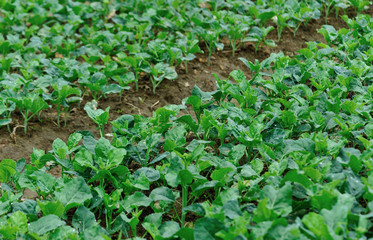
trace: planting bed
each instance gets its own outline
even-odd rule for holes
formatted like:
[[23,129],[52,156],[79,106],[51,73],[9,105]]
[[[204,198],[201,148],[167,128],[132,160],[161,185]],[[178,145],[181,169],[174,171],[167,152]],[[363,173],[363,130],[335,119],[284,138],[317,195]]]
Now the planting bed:
[[[140,114],[149,117],[156,108],[171,104],[180,104],[181,100],[189,96],[194,85],[198,85],[202,90],[207,91],[216,90],[216,82],[212,73],[215,73],[224,78],[228,77],[230,72],[234,70],[241,69],[247,74],[249,74],[247,67],[237,58],[242,57],[252,61],[256,59],[261,61],[270,56],[270,53],[281,51],[290,56],[296,54],[299,49],[307,46],[305,42],[314,41],[325,42],[323,36],[317,32],[325,22],[325,16],[320,19],[311,21],[307,27],[301,26],[296,36],[288,29],[285,30],[283,39],[277,43],[277,47],[271,47],[265,46],[255,53],[253,44],[247,44],[237,52],[237,56],[231,57],[231,50],[228,48],[213,55],[211,66],[207,65],[207,55],[202,54],[198,54],[196,59],[190,63],[190,73],[185,73],[184,68],[177,68],[178,78],[172,82],[166,82],[161,84],[155,95],[152,91],[148,81],[144,80],[140,82],[139,90],[136,90],[133,83],[131,89],[124,93],[124,97],[120,100],[119,94],[113,94],[101,100],[99,105],[102,109],[111,106],[110,119],[113,120],[123,114]],[[89,130],[93,132],[97,135],[96,127],[86,114],[82,107],[75,105],[72,110],[66,127],[58,127],[55,121],[56,113],[52,110],[44,112],[42,116],[43,122],[39,122],[36,118],[31,123],[29,132],[24,135],[22,126],[14,130],[17,125],[22,125],[22,120],[21,116],[14,116],[15,120],[11,127],[13,134],[12,136],[6,128],[0,128],[0,159],[9,158],[14,159],[29,158],[33,148],[42,149],[47,151],[51,149],[51,145],[55,138],[60,138],[66,141],[70,134],[80,130]],[[343,20],[332,15],[328,21],[337,29],[347,26]],[[274,32],[268,37],[275,39],[277,34]]]
[[242,1],[236,0],[187,1],[171,0],[164,1],[110,0],[99,1],[31,0],[0,0],[0,239],[143,239],[228,240],[275,239],[371,239],[373,235],[373,24],[371,2],[364,0],[303,1],[285,0]]

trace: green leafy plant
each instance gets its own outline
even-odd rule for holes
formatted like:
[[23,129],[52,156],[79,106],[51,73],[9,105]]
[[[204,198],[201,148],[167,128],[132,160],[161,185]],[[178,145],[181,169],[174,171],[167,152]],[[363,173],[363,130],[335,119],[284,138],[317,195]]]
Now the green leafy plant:
[[240,48],[241,44],[242,46],[242,41],[245,37],[248,31],[251,24],[252,19],[245,19],[243,18],[239,15],[231,15],[233,16],[228,16],[224,19],[228,24],[224,26],[225,30],[226,35],[227,34],[230,44],[232,48],[232,57],[236,56],[235,55],[236,49]]
[[122,91],[122,87],[116,84],[107,84],[108,80],[104,74],[99,72],[97,72],[90,77],[89,78],[83,77],[79,80],[79,84],[80,82],[81,86],[86,87],[89,89],[94,100],[98,101],[100,98],[106,94],[111,93],[119,93]]
[[188,62],[194,59],[196,53],[202,53],[202,51],[199,46],[198,44],[198,40],[196,39],[190,39],[192,35],[190,35],[187,37],[181,38],[176,41],[176,44],[183,54],[183,57],[181,57],[181,60],[184,64],[186,73],[188,73]]
[[10,98],[9,100],[14,102],[16,105],[17,109],[19,109],[23,117],[24,121],[24,133],[27,133],[28,122],[29,122],[31,118],[37,115],[43,110],[49,108],[49,106],[38,93],[31,93],[26,96],[19,95],[15,98]]
[[[373,22],[371,16],[358,14],[353,20],[343,15],[348,27],[337,30],[326,24],[320,31],[326,41],[310,42],[294,56],[274,52],[263,61],[240,59],[250,72],[235,69],[225,79],[215,74],[216,90],[207,93],[195,85],[191,94],[178,105],[161,106],[149,117],[138,115],[123,115],[111,122],[112,130],[108,129],[109,109],[98,109],[97,101],[89,102],[84,108],[88,115],[98,126],[101,135],[97,140],[91,132],[84,130],[71,134],[66,142],[59,138],[54,140],[48,151],[34,148],[31,155],[17,160],[0,159],[0,239],[7,239],[173,239],[359,239],[367,239],[372,235],[373,165],[373,137],[372,36]],[[366,1],[200,1],[122,1],[82,2],[0,1],[0,53],[5,60],[0,60],[0,122],[6,124],[19,113],[28,122],[50,104],[60,106],[59,113],[67,110],[71,101],[80,98],[79,86],[97,100],[111,93],[121,93],[132,82],[150,76],[154,90],[162,80],[176,77],[175,66],[193,59],[193,55],[199,52],[199,44],[205,44],[211,56],[225,38],[231,41],[231,48],[238,49],[243,35],[255,44],[257,49],[268,40],[268,32],[277,25],[278,41],[285,25],[295,33],[301,25],[319,17],[323,9],[329,12],[349,4],[360,12],[368,5]]]
[[153,87],[153,92],[155,95],[155,90],[164,79],[173,80],[177,78],[177,74],[174,68],[170,67],[168,64],[164,63],[157,63],[157,64],[150,68],[150,77]]
[[283,30],[288,26],[288,22],[290,18],[290,16],[289,14],[285,12],[286,13],[280,13],[275,16],[275,21],[277,25],[277,33],[278,39],[277,37],[278,42],[280,42]]
[[330,11],[334,8],[336,12],[336,15],[338,15],[338,12],[340,8],[345,9],[347,8],[347,6],[346,2],[337,0],[323,0],[322,3],[324,8],[325,14],[325,24],[327,24],[328,18]]
[[208,66],[209,64],[210,66],[212,53],[216,51],[217,50],[221,50],[224,48],[224,44],[219,42],[220,35],[222,30],[219,31],[218,29],[207,30],[200,26],[201,24],[203,27],[203,23],[199,22],[201,21],[196,19],[198,18],[194,18],[195,23],[196,21],[197,27],[193,29],[193,33],[200,37],[203,41],[208,51]]
[[108,107],[104,110],[100,109],[97,109],[97,102],[93,101],[91,102],[86,104],[84,108],[88,115],[98,126],[98,128],[100,132],[101,137],[104,137],[104,130],[105,126],[108,122],[109,118],[109,113],[110,107]]
[[138,82],[140,78],[141,73],[144,72],[149,72],[150,70],[150,64],[146,59],[146,55],[144,56],[128,56],[124,54],[118,54],[118,58],[116,61],[120,63],[122,66],[129,67],[131,71],[133,71],[135,73],[135,77],[136,81],[135,80],[136,86],[137,91],[138,89]]
[[349,0],[349,2],[355,9],[356,7],[357,13],[361,13],[360,12],[367,8],[367,6],[371,4],[371,2],[366,0]]
[[[54,90],[51,95],[52,98],[51,103],[56,106],[57,114],[57,123],[60,127],[60,117],[63,111],[64,115],[64,119],[65,125],[66,126],[68,116],[69,108],[69,104],[80,100],[79,96],[81,95],[81,91],[79,89],[72,87],[68,85],[59,86],[56,84],[54,85],[53,86]],[[73,95],[77,95],[73,97],[70,96]]]
[[274,41],[266,39],[268,33],[274,29],[275,28],[271,26],[269,27],[258,27],[254,26],[249,32],[248,36],[242,40],[244,41],[242,42],[254,42],[255,44],[255,52],[257,52],[261,44],[267,45],[273,47],[277,46],[276,45]]

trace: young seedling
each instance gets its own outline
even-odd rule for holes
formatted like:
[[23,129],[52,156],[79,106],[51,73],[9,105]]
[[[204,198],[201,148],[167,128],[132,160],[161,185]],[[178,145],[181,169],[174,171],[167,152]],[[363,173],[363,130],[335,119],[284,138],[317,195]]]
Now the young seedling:
[[203,31],[201,35],[207,48],[209,52],[208,57],[208,64],[210,67],[212,53],[216,51],[216,49],[219,50],[223,50],[224,46],[224,44],[223,43],[219,43],[219,33],[216,33],[218,32],[207,30],[209,31]]
[[164,79],[173,80],[177,78],[177,74],[174,68],[170,67],[168,64],[164,63],[158,63],[153,67],[151,69],[151,75],[150,79],[152,83],[153,87],[153,92],[155,95],[155,90],[158,86]]
[[[51,103],[56,106],[57,114],[57,123],[59,127],[60,125],[60,117],[62,113],[63,111],[64,113],[64,125],[66,126],[68,115],[70,104],[73,102],[80,101],[80,99],[81,91],[77,88],[71,87],[70,85],[66,85],[60,86],[56,84],[53,85],[54,90],[51,95],[52,98]],[[72,95],[76,95],[77,96],[70,97],[68,97]]]
[[249,36],[244,39],[243,38],[243,42],[254,42],[255,44],[255,52],[257,52],[261,44],[267,45],[273,47],[277,46],[276,45],[274,41],[266,39],[267,35],[275,28],[273,26],[265,27],[260,27],[254,26],[250,31],[248,35]]
[[118,54],[118,58],[112,58],[116,61],[123,66],[130,69],[130,71],[134,72],[135,76],[136,90],[138,90],[138,83],[142,72],[150,72],[150,64],[146,59],[150,56],[148,55],[144,56],[139,54],[135,56],[127,56],[126,54],[122,53]]
[[165,41],[162,39],[155,39],[157,40],[150,41],[148,44],[148,51],[152,57],[151,58],[156,62],[162,62],[166,60],[167,56],[167,49],[171,48],[168,46],[166,46]]
[[249,28],[248,24],[246,23],[239,22],[235,20],[234,23],[234,24],[229,23],[228,25],[227,23],[227,28],[226,32],[228,36],[230,44],[230,45],[232,48],[232,57],[236,56],[235,55],[236,49],[240,48],[241,44],[242,46],[242,41],[244,38]]
[[198,44],[199,41],[190,37],[183,37],[185,38],[178,39],[176,43],[178,47],[182,52],[183,53],[183,57],[180,59],[183,61],[185,68],[186,73],[188,73],[188,62],[194,59],[196,53],[203,53]]
[[104,128],[107,123],[109,119],[109,114],[110,106],[105,109],[105,111],[101,109],[97,109],[97,103],[96,101],[92,101],[92,102],[86,104],[84,108],[88,115],[98,126],[98,128],[100,132],[100,136],[103,137],[105,136],[104,132]]
[[371,4],[372,3],[368,0],[349,0],[348,2],[356,9],[357,13],[362,13],[360,12],[367,8],[367,6]]
[[79,80],[80,85],[89,89],[94,100],[97,101],[102,97],[102,91],[103,87],[107,84],[107,80],[106,76],[102,73],[100,72],[96,72],[96,73],[89,77],[82,76]]
[[176,148],[172,151],[182,159],[182,163],[184,168],[179,171],[177,175],[177,180],[178,184],[180,184],[182,188],[182,209],[181,222],[181,226],[184,226],[185,222],[186,213],[185,209],[188,203],[188,190],[194,179],[194,177],[192,173],[188,170],[188,166],[195,163],[196,162],[202,157],[205,152],[204,153],[205,144],[201,144],[196,147],[190,152],[181,154]]
[[[112,76],[112,79],[117,82],[122,89],[127,90],[131,88],[128,85],[133,82],[137,82],[136,79],[136,78],[133,72],[127,72],[126,74],[120,75]],[[120,94],[120,102],[122,99],[123,91],[121,91]]]
[[21,113],[24,119],[24,132],[26,135],[29,120],[36,115],[37,115],[43,110],[49,108],[49,106],[38,93],[30,93],[26,96],[22,96],[20,95],[19,94],[17,98],[9,98],[11,99],[9,100],[14,102]]
[[290,18],[289,14],[287,13],[282,13],[277,15],[273,18],[275,18],[275,22],[277,25],[278,42],[280,42],[282,34],[284,28],[288,26],[288,24],[287,23]]

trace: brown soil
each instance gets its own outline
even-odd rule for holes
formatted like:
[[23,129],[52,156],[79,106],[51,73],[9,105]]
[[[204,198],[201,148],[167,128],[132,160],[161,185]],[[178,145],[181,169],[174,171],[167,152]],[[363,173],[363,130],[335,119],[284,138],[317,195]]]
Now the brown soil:
[[[135,90],[134,86],[128,91],[124,93],[122,101],[119,100],[119,95],[111,95],[106,98],[102,98],[99,103],[99,108],[104,109],[110,105],[110,120],[113,120],[123,114],[141,114],[145,116],[151,116],[154,109],[171,104],[180,104],[182,99],[189,96],[194,85],[198,85],[203,91],[211,91],[216,89],[216,83],[212,73],[216,73],[220,78],[227,78],[231,71],[238,69],[248,72],[247,67],[237,58],[242,57],[252,61],[256,59],[261,60],[269,57],[270,53],[282,51],[287,55],[296,55],[298,50],[307,46],[304,42],[313,41],[319,41],[323,42],[323,37],[316,32],[325,22],[325,18],[319,20],[310,22],[307,27],[303,25],[299,28],[295,37],[291,31],[287,29],[283,30],[282,41],[274,48],[263,46],[256,54],[252,44],[245,44],[242,49],[238,49],[234,58],[228,45],[225,50],[213,54],[210,67],[207,63],[207,54],[201,54],[194,60],[188,64],[189,74],[186,73],[182,66],[177,69],[178,75],[178,79],[171,82],[163,81],[156,90],[156,94],[153,94],[150,81],[142,80],[139,83],[139,91]],[[66,142],[69,135],[80,130],[90,130],[97,138],[99,134],[93,122],[87,115],[83,109],[84,104],[91,99],[86,95],[81,107],[75,106],[72,108],[66,127],[58,127],[55,121],[56,117],[56,113],[54,109],[50,109],[41,114],[41,122],[36,118],[29,122],[29,129],[27,134],[23,134],[23,127],[14,128],[18,125],[22,125],[22,119],[20,115],[14,114],[13,119],[13,123],[9,126],[14,133],[12,137],[5,126],[0,129],[0,159],[10,158],[16,160],[20,159],[24,157],[27,161],[34,148],[41,149],[46,151],[50,150],[53,142],[56,138],[60,138]],[[342,27],[347,27],[343,20],[330,15],[328,23],[338,29]],[[274,29],[270,34],[269,39],[277,39],[277,33]],[[111,126],[107,126],[106,132],[110,132]]]

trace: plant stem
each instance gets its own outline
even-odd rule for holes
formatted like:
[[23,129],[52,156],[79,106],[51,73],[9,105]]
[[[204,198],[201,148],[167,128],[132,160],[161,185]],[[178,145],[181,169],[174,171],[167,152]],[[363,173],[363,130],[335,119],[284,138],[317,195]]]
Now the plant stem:
[[108,216],[109,215],[105,214],[106,226],[107,229],[109,229],[108,226]]
[[116,239],[121,240],[122,238],[122,230],[120,230],[118,236],[118,238]]
[[136,226],[132,226],[131,224],[131,228],[132,230],[133,236],[137,236],[137,231]]
[[325,24],[327,24],[327,23],[329,12],[331,5],[327,4],[326,8],[325,9]]
[[111,226],[112,216],[112,212],[113,211],[109,210],[108,218],[109,218],[108,225],[109,227],[107,228],[111,230]]
[[295,28],[293,34],[293,36],[296,36],[296,33],[298,29],[302,23],[301,21]]
[[136,81],[135,83],[136,87],[136,91],[138,91],[139,87],[138,86],[139,78],[140,76],[138,75],[140,74],[135,71],[135,75]]
[[144,166],[145,164],[145,168],[146,167],[149,161],[149,158],[151,149],[149,147],[146,152]]
[[278,26],[278,42],[280,42],[283,29],[283,27],[282,26]]
[[186,185],[184,186],[182,186],[182,213],[181,226],[184,227],[186,212],[185,214],[184,210],[187,204],[188,190],[188,186]]
[[24,133],[26,134],[27,133],[27,129],[28,121],[29,120],[28,117],[29,112],[27,111],[24,113],[21,112],[22,116],[23,114],[24,122]]
[[208,62],[208,66],[210,66],[211,60],[212,51],[209,49]]
[[208,66],[210,66],[211,57],[212,53],[212,49],[210,48],[208,43],[205,41],[205,44],[209,52],[208,57]]
[[232,57],[236,56],[235,55],[236,45],[236,41],[235,40],[231,40],[230,43],[232,50]]
[[104,137],[105,133],[104,135],[104,125],[99,125],[100,135],[102,137]]

